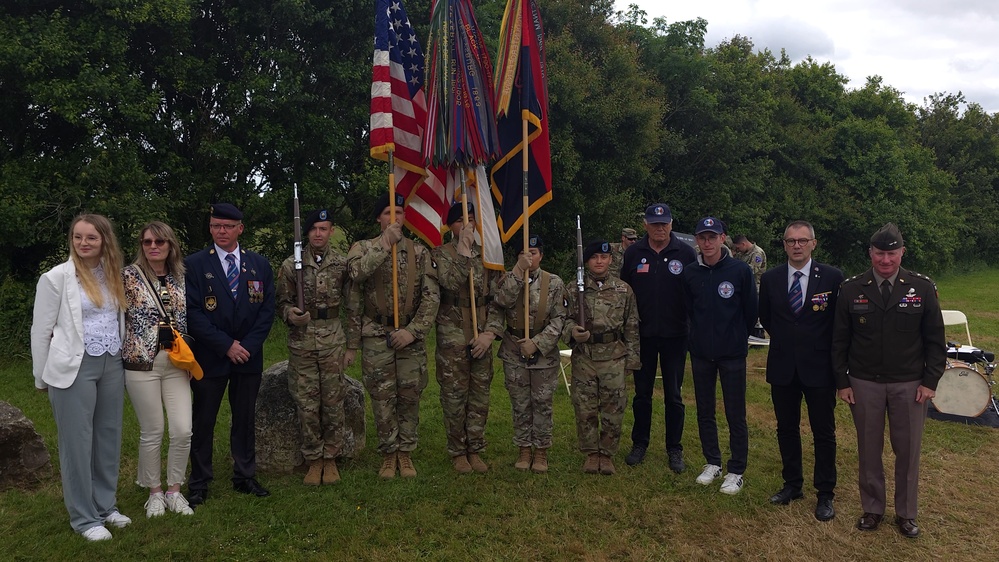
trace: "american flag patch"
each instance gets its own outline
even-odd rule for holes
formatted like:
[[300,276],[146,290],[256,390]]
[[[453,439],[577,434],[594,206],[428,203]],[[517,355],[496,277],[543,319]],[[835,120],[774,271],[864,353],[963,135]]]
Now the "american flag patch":
[[647,263],[642,263],[638,265],[637,269],[637,273],[648,273],[650,269],[649,268],[649,264]]

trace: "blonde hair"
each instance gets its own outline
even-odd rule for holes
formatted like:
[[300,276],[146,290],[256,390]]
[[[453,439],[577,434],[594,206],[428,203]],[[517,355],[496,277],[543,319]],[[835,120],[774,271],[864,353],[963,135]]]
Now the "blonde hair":
[[101,308],[104,304],[104,295],[101,287],[91,270],[77,253],[73,241],[73,233],[76,225],[80,222],[86,222],[95,228],[101,237],[101,250],[100,263],[104,270],[106,281],[106,286],[116,308],[122,310],[125,305],[125,293],[121,272],[123,265],[122,254],[111,222],[105,216],[94,214],[81,214],[76,217],[71,224],[68,237],[71,258],[75,266],[77,276],[87,296],[93,304]]
[[182,282],[185,271],[184,261],[181,255],[180,246],[173,229],[165,223],[160,221],[152,221],[141,228],[138,240],[138,250],[133,264],[139,267],[150,280],[157,278],[142,248],[142,240],[145,234],[149,231],[154,237],[161,238],[167,242],[169,252],[166,261],[167,271]]

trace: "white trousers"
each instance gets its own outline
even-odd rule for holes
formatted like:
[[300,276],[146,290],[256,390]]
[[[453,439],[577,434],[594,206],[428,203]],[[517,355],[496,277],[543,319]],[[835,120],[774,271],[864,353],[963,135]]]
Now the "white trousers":
[[161,452],[164,430],[164,408],[168,419],[170,440],[167,458],[166,480],[168,485],[176,485],[184,482],[191,446],[192,424],[192,399],[188,373],[175,367],[168,357],[168,351],[162,350],[155,356],[152,371],[125,370],[126,387],[140,426],[137,485],[147,488],[161,487]]

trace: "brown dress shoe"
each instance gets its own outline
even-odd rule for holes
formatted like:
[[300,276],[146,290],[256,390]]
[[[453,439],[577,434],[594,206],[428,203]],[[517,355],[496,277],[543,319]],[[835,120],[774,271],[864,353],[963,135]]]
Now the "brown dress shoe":
[[473,453],[467,456],[467,459],[470,466],[474,471],[479,473],[483,473],[487,472],[489,468],[487,464],[481,459],[480,455]]
[[907,538],[914,538],[918,537],[920,530],[914,519],[906,519],[896,516],[895,519],[895,523],[898,527],[901,534]]
[[598,474],[600,471],[600,455],[597,453],[590,453],[584,463],[583,468],[584,473],[591,474]]
[[877,529],[881,522],[884,514],[876,514],[865,512],[859,519],[856,525],[857,529],[864,531],[873,531]]
[[340,476],[335,459],[331,458],[329,459],[325,459],[323,469],[322,480],[322,484],[329,485],[340,481]]
[[383,458],[383,462],[379,470],[379,477],[385,479],[390,479],[394,478],[396,474],[397,458],[397,453],[386,453]]
[[464,455],[458,455],[453,457],[452,458],[453,466],[456,472],[463,474],[467,474],[472,472],[472,467],[469,463],[467,457]]
[[531,447],[519,447],[519,454],[514,466],[517,470],[528,470],[531,466]]

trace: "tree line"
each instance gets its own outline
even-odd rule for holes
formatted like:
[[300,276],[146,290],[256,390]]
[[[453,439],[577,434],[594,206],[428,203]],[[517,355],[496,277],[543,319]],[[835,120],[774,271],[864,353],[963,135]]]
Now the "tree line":
[[[14,0],[0,6],[0,234],[0,322],[9,328],[0,338],[0,349],[24,356],[35,282],[41,271],[66,258],[66,230],[73,217],[84,210],[111,216],[125,247],[133,248],[139,226],[155,218],[172,224],[189,252],[208,244],[207,208],[214,201],[232,201],[245,211],[248,230],[243,242],[278,263],[291,252],[291,186],[297,184],[304,210],[326,205],[349,240],[374,236],[373,201],[385,188],[387,168],[367,155],[374,2],[354,0],[146,0],[137,2]],[[779,262],[781,229],[793,218],[812,221],[820,238],[819,259],[838,265],[849,274],[863,270],[868,236],[886,221],[898,223],[907,241],[906,265],[930,273],[978,266],[999,249],[998,227],[990,220],[999,208],[999,120],[959,93],[936,93],[916,107],[876,75],[854,90],[831,63],[808,59],[794,64],[785,54],[756,49],[750,37],[736,36],[710,47],[704,44],[708,21],[650,21],[637,6],[617,13],[612,0],[539,0],[547,40],[554,200],[531,219],[532,230],[546,238],[546,267],[568,276],[574,264],[575,214],[582,214],[585,236],[615,239],[623,226],[641,227],[638,215],[651,201],[671,204],[677,231],[689,232],[697,218],[710,213],[724,220],[732,233],[745,233]],[[472,2],[491,51],[495,53],[505,0],[479,0]],[[424,38],[431,0],[406,0],[406,9]]]

